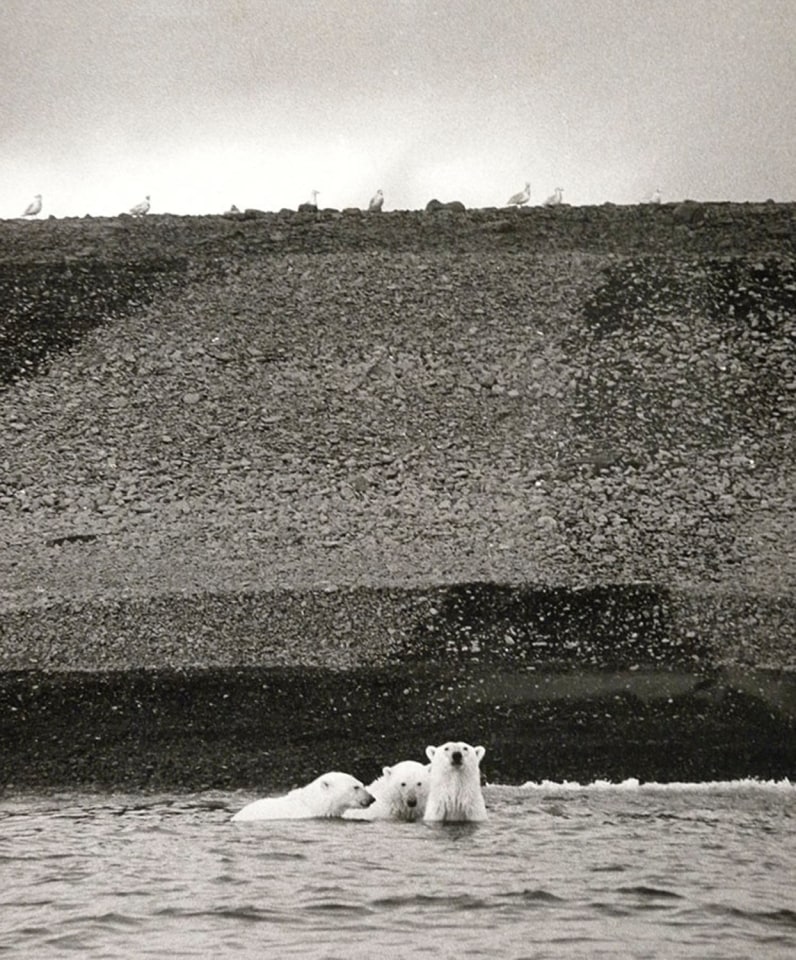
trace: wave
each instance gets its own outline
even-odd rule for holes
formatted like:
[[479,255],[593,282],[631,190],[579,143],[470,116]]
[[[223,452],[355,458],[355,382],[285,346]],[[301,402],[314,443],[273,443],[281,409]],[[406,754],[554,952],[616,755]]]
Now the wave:
[[[796,789],[796,783],[787,778],[776,780],[766,780],[755,778],[745,778],[737,780],[727,780],[688,782],[643,782],[635,778],[628,778],[621,781],[596,780],[586,783],[565,780],[560,782],[548,780],[528,781],[520,785],[519,789],[544,791],[590,791],[613,790],[636,791],[686,791],[703,792],[765,790],[790,791]],[[490,788],[500,788],[508,785],[490,784]]]

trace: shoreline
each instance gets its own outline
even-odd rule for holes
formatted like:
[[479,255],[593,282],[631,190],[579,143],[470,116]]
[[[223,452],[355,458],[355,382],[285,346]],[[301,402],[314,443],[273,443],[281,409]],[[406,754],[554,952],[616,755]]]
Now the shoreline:
[[4,787],[9,792],[60,786],[100,790],[192,790],[248,788],[272,793],[313,779],[321,769],[345,769],[367,782],[387,763],[421,756],[426,743],[444,742],[453,735],[487,746],[484,774],[490,782],[638,780],[660,782],[793,779],[796,762],[796,677],[770,673],[716,671],[709,675],[677,671],[497,671],[477,666],[426,665],[339,671],[297,668],[182,669],[73,674],[30,672],[0,673],[0,691],[8,749],[4,758]]

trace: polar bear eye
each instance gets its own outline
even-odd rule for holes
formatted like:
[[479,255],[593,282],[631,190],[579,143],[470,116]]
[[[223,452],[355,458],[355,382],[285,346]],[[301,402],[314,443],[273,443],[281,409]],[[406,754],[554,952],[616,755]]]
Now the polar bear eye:
[[400,785],[401,787],[405,787],[407,786],[406,782],[401,782]]

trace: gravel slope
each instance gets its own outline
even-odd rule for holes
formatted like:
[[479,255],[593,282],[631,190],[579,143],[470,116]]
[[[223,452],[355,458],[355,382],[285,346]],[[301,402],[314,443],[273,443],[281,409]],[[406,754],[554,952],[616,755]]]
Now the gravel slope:
[[[48,320],[77,339],[66,352],[53,351],[35,375],[12,379],[3,397],[0,455],[0,611],[38,610],[131,598],[357,587],[424,587],[471,580],[578,587],[647,580],[686,598],[699,597],[716,636],[738,621],[714,622],[723,598],[756,597],[755,654],[787,662],[793,639],[771,610],[794,594],[793,401],[796,385],[793,344],[796,295],[792,207],[685,206],[655,210],[538,211],[369,217],[161,218],[131,223],[88,221],[0,224],[5,275],[47,262],[49,284],[68,293],[85,263],[105,263],[111,279],[131,272],[143,283],[92,312],[83,297],[62,296]],[[35,316],[41,290],[26,304],[6,286],[7,316]],[[5,654],[21,641],[18,626],[5,630]],[[156,278],[153,263],[171,265]]]

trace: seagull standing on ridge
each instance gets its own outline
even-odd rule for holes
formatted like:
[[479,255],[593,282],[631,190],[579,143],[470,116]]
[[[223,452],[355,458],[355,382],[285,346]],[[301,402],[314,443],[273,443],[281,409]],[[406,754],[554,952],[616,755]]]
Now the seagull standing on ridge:
[[548,197],[544,202],[544,206],[548,207],[561,205],[562,201],[563,189],[560,187],[556,187],[553,194]]
[[384,200],[383,189],[378,189],[369,202],[368,210],[371,212],[381,212]]
[[137,204],[130,209],[130,214],[135,217],[139,216],[143,216],[147,214],[150,208],[150,197],[148,194],[143,201]]
[[662,196],[660,188],[656,188],[650,198],[648,202],[656,205],[660,204],[662,200]]
[[36,194],[32,202],[26,208],[22,216],[25,217],[33,217],[38,215],[42,208],[42,194]]
[[530,183],[526,182],[524,190],[511,196],[507,202],[507,206],[516,206],[518,207],[527,204],[530,198]]

